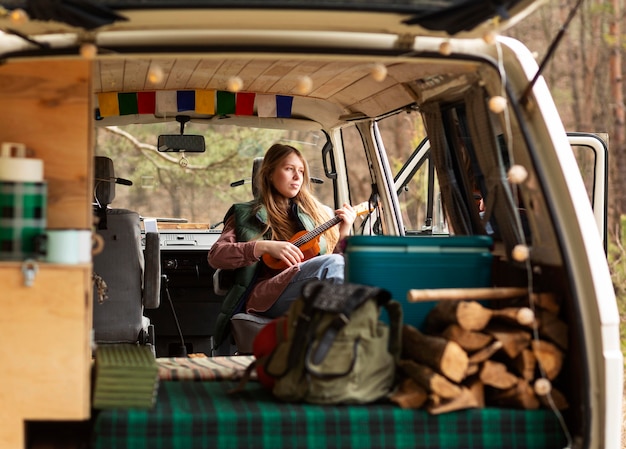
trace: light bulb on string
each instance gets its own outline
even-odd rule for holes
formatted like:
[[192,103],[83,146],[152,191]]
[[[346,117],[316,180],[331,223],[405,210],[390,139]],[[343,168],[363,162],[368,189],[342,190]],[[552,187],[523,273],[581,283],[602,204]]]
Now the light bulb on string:
[[372,67],[370,72],[373,79],[378,82],[382,82],[386,79],[388,72],[387,68],[384,64],[380,63],[375,63]]
[[298,79],[296,86],[296,92],[301,95],[306,95],[310,93],[313,89],[313,83],[312,79],[308,76],[304,75],[306,76],[300,76]]
[[520,262],[524,262],[529,259],[530,254],[530,250],[528,246],[524,244],[518,244],[513,248],[512,253],[512,257],[515,261]]
[[164,72],[161,66],[156,64],[154,64],[150,66],[147,77],[149,82],[152,84],[156,84],[161,83],[164,77]]
[[445,56],[447,56],[451,54],[452,52],[452,47],[450,43],[451,42],[446,41],[446,42],[441,43],[439,47],[439,53]]
[[507,105],[507,101],[504,97],[496,95],[496,96],[491,97],[488,102],[488,106],[490,111],[497,114],[501,113],[506,109]]
[[527,169],[523,166],[519,164],[515,164],[508,170],[508,178],[511,183],[516,184],[521,184],[526,181],[528,177],[528,173]]
[[85,43],[81,44],[79,52],[82,58],[90,60],[95,58],[98,52],[98,50],[97,46],[93,43]]
[[228,79],[227,84],[227,90],[231,92],[239,92],[243,87],[243,80],[238,76],[233,76]]
[[20,8],[19,8],[12,10],[9,15],[10,20],[13,25],[21,25],[29,21],[30,19],[26,11]]

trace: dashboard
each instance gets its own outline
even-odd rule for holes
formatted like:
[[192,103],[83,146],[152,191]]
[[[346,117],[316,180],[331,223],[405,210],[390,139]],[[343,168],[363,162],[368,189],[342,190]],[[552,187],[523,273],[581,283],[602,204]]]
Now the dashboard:
[[212,353],[212,336],[214,332],[215,322],[224,297],[216,294],[213,288],[213,275],[215,271],[207,262],[208,251],[221,235],[221,230],[176,227],[159,229],[162,283],[160,307],[156,309],[145,309],[144,313],[154,326],[157,357],[175,356],[176,351],[180,346],[182,337],[188,353],[204,353],[208,355]]

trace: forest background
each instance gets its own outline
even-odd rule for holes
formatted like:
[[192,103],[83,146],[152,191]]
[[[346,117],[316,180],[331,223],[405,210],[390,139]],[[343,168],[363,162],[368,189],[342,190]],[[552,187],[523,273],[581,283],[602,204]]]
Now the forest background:
[[[564,30],[562,38],[551,59],[547,63],[543,74],[554,98],[562,120],[567,131],[593,132],[606,132],[609,137],[609,193],[608,232],[609,236],[608,255],[620,312],[622,344],[622,352],[626,352],[626,253],[624,246],[626,239],[626,175],[626,132],[623,77],[626,45],[623,0],[571,0],[565,1],[549,0],[529,17],[512,28],[505,34],[523,41],[536,55],[539,63],[544,60],[554,39]],[[567,29],[563,28],[575,6],[581,3]]]
[[[626,251],[623,246],[626,241],[626,178],[623,174],[626,169],[626,160],[624,86],[623,79],[626,42],[624,19],[624,6],[622,0],[573,0],[563,1],[549,0],[531,16],[511,29],[507,34],[520,40],[536,53],[539,62],[545,58],[554,39],[562,32],[562,39],[551,60],[547,63],[543,74],[555,100],[557,108],[567,131],[606,132],[609,136],[609,163],[608,258],[618,302],[622,352],[626,354]],[[573,8],[580,3],[580,7],[563,34],[563,26],[567,21]],[[626,423],[623,427],[622,447],[626,447]]]

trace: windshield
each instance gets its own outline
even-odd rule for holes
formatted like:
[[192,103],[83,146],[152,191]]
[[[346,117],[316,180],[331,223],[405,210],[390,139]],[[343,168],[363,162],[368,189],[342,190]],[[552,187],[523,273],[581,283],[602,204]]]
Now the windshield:
[[186,124],[185,133],[203,135],[206,141],[206,153],[160,153],[155,150],[159,134],[175,134],[179,132],[179,123],[163,123],[100,128],[96,129],[96,155],[110,157],[114,163],[116,177],[132,180],[132,186],[116,185],[116,195],[111,207],[135,210],[143,217],[183,219],[188,222],[207,224],[211,226],[219,226],[230,204],[252,200],[251,174],[254,157],[261,157],[272,144],[279,142],[291,145],[302,151],[310,166],[311,176],[317,180],[311,185],[317,197],[326,204],[333,205],[333,188],[331,180],[325,177],[322,162],[321,150],[326,142],[326,134],[316,131],[299,131],[228,126],[202,125],[192,123]]

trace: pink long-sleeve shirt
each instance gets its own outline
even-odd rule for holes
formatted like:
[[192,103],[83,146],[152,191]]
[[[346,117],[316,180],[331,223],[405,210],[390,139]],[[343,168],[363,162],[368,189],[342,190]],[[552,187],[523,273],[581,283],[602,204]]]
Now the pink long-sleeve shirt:
[[[214,268],[225,269],[234,269],[253,264],[259,260],[254,254],[255,241],[243,242],[238,242],[236,238],[234,217],[230,216],[225,223],[221,236],[211,247],[208,257],[209,264]],[[274,303],[287,286],[291,280],[300,270],[300,263],[280,271],[261,269],[260,275],[251,291],[246,303],[246,312],[266,312]]]

